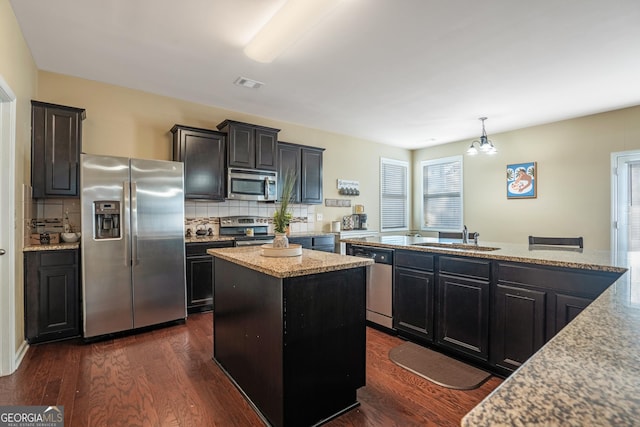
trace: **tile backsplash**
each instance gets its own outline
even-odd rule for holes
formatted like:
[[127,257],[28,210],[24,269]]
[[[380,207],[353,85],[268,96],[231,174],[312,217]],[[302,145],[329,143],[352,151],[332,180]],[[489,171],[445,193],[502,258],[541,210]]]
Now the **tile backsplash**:
[[[56,232],[62,232],[64,219],[66,213],[72,231],[77,232],[81,231],[80,199],[65,198],[55,199],[31,199],[31,188],[25,185],[23,198],[25,217],[25,238],[28,242],[29,233]],[[255,216],[272,218],[278,204],[250,201],[243,201],[229,200],[222,202],[194,201],[185,201],[185,233],[187,228],[195,230],[198,225],[202,225],[208,228],[212,228],[216,235],[219,231],[219,218],[230,216]],[[294,217],[289,229],[293,233],[315,231],[315,205],[291,204],[291,211]],[[273,233],[273,223],[269,224],[269,232]]]
[[[194,230],[199,225],[213,229],[214,234],[219,234],[219,218],[231,216],[255,216],[272,218],[275,211],[278,205],[273,203],[269,203],[249,201],[228,200],[224,202],[190,201],[185,201],[185,233],[187,228]],[[294,217],[289,228],[292,233],[315,231],[315,205],[292,204],[290,209]],[[273,225],[270,221],[269,228],[269,232],[273,233]]]

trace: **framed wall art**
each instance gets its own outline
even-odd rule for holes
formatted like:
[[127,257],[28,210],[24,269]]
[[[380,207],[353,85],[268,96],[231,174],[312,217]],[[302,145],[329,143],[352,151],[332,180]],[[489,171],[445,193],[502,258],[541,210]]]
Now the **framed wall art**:
[[537,195],[537,167],[536,162],[526,162],[528,163],[509,164],[506,169],[507,187],[507,198],[535,198]]

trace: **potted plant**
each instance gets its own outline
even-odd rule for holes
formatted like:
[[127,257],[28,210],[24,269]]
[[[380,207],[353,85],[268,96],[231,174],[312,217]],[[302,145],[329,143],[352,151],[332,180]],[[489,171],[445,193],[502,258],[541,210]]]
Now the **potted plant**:
[[294,187],[296,182],[296,175],[289,170],[285,175],[283,182],[283,186],[280,200],[280,204],[274,213],[273,219],[275,235],[273,247],[285,248],[288,247],[288,239],[286,235],[287,229],[293,217],[292,213],[289,210],[289,205],[293,198]]

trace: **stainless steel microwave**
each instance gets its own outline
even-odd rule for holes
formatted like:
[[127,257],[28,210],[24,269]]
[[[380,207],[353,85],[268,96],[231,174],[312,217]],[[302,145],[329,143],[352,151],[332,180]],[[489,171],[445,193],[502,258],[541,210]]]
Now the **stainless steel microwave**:
[[227,186],[228,191],[227,198],[233,200],[275,201],[277,200],[277,172],[272,171],[233,168],[229,168]]

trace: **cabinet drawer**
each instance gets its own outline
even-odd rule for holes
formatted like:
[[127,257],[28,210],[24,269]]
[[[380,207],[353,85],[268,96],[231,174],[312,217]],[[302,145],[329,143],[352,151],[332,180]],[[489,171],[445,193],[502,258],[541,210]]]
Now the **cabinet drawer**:
[[327,246],[334,245],[335,239],[334,241],[334,236],[322,236],[320,237],[314,237],[313,240],[313,246]]
[[408,251],[396,250],[395,255],[395,265],[398,266],[427,271],[434,271],[434,261],[435,255],[424,253],[417,251]]
[[490,261],[446,256],[441,256],[439,259],[439,272],[444,273],[488,280],[490,279],[490,275],[491,265]]
[[203,255],[207,255],[207,249],[216,248],[233,247],[234,245],[233,241],[222,241],[220,242],[213,242],[191,243],[187,243],[185,246],[185,252],[187,257],[192,256]]
[[503,283],[524,285],[554,290],[595,297],[601,293],[611,285],[620,275],[619,273],[603,272],[599,272],[588,270],[579,270],[548,267],[531,266],[512,263],[498,263],[498,281]]
[[70,265],[74,265],[76,262],[76,250],[64,250],[62,251],[48,251],[40,253],[40,266],[47,266]]

